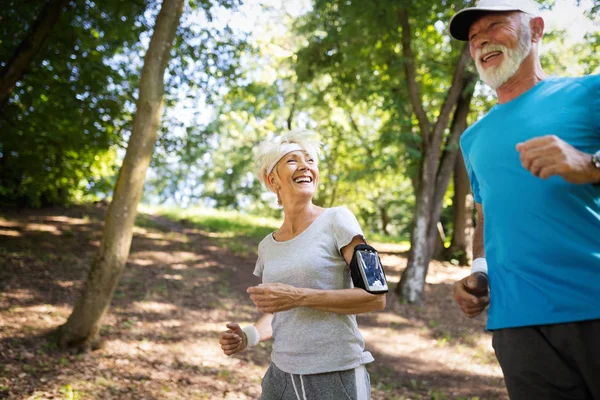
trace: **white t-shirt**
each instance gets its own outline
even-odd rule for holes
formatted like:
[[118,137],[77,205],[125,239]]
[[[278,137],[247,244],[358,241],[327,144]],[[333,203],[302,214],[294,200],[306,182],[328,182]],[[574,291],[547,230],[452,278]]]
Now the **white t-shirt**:
[[[350,270],[339,249],[349,244],[355,236],[364,236],[358,222],[352,213],[345,207],[328,208],[303,232],[288,241],[277,242],[271,233],[260,242],[258,249],[258,258],[254,272],[256,276],[261,277],[264,283],[284,283],[295,287],[325,290],[345,289],[353,287],[350,275]],[[372,355],[364,350],[364,340],[358,329],[355,316],[338,314],[305,307],[299,307],[287,311],[275,313],[272,324],[274,343],[272,354],[272,362],[284,372],[296,374],[312,374],[352,369],[373,361]]]

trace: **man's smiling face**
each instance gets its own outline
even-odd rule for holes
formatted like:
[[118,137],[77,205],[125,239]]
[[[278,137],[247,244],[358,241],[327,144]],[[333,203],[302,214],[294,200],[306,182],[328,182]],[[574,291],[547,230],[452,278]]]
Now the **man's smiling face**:
[[516,73],[524,59],[528,56],[531,50],[531,29],[529,25],[529,17],[521,12],[502,12],[484,14],[472,24],[469,30],[469,42],[471,55],[474,60],[481,79],[492,88],[496,89],[506,82]]

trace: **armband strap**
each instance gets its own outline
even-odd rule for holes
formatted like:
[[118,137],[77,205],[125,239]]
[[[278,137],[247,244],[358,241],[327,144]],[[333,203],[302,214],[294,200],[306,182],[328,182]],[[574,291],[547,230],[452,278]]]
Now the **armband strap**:
[[379,256],[375,248],[366,244],[360,244],[355,247],[350,266],[351,275],[354,287],[361,288],[370,293],[377,294],[388,293],[388,287],[385,275]]

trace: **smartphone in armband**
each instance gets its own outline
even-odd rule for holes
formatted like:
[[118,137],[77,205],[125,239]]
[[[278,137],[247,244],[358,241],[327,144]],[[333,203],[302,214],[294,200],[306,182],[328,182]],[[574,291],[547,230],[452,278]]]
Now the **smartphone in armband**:
[[389,289],[383,268],[377,251],[371,246],[364,244],[360,244],[354,248],[354,254],[350,266],[352,279],[355,287],[361,288],[370,293],[375,294],[387,293]]

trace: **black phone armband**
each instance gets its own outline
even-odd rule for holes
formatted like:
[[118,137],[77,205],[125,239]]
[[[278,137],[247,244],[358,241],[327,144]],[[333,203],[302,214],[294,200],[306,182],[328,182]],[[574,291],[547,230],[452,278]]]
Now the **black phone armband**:
[[375,294],[387,293],[389,289],[383,268],[378,254],[375,248],[366,244],[360,244],[355,247],[350,267],[352,280],[355,287],[361,288],[370,293]]

